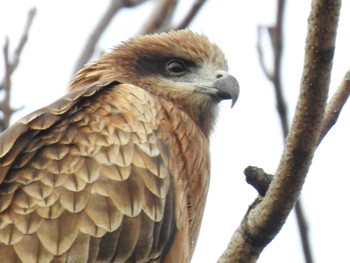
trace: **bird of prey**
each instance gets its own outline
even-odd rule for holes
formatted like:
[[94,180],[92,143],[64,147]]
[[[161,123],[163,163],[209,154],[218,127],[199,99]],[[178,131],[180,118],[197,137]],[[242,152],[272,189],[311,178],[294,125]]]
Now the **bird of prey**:
[[219,101],[231,98],[233,106],[238,96],[239,88],[236,79],[227,72],[227,64],[223,52],[205,36],[188,30],[181,30],[136,37],[124,42],[78,72],[70,85],[66,94],[55,102],[24,117],[2,133],[0,137],[0,261],[33,263],[56,262],[163,262],[184,263],[190,261],[194,250],[200,227],[208,189],[210,168],[209,151],[209,139],[217,114]]

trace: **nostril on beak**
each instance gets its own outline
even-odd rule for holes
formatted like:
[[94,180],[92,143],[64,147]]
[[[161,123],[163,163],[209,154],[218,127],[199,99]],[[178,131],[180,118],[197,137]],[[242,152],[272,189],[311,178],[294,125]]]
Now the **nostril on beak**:
[[215,73],[215,75],[216,79],[220,79],[224,77],[228,74],[226,71],[221,70],[217,70]]

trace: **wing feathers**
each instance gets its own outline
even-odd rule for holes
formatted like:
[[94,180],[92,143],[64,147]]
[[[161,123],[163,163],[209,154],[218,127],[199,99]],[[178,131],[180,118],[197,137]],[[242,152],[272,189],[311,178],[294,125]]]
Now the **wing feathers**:
[[52,187],[47,186],[39,181],[35,181],[31,183],[22,187],[23,191],[29,196],[35,199],[42,200],[40,199],[44,199],[47,197],[52,193],[53,189]]
[[7,225],[1,229],[0,230],[0,243],[3,243],[7,245],[12,245],[16,243],[22,239],[23,237],[23,233],[16,229],[14,225],[13,224],[9,224]]
[[[181,145],[181,141],[190,143],[189,139],[183,138],[183,134],[169,134],[159,131],[159,125],[164,125],[164,120],[169,122],[166,116],[162,116],[163,105],[142,89],[131,85],[116,85],[112,83],[106,87],[93,86],[75,90],[54,103],[24,118],[0,135],[0,256],[5,256],[13,261],[40,262],[133,262],[154,260],[158,262],[168,250],[174,238],[176,227],[179,232],[184,224],[175,223],[179,216],[186,215],[186,194],[175,194],[175,188],[181,189],[185,179],[180,176],[186,168],[182,154],[184,149],[195,155],[200,155]],[[201,167],[201,156],[190,159],[198,163],[197,167]],[[167,123],[162,129],[171,129],[172,124]],[[181,124],[177,124],[178,131],[185,128]],[[8,248],[5,253],[5,245],[14,245]],[[183,121],[178,115],[174,120]],[[175,209],[176,202],[182,206]],[[171,114],[177,114],[174,110]]]
[[18,230],[24,234],[31,234],[37,231],[37,230],[43,221],[44,219],[41,217],[35,212],[32,212],[25,216],[23,215],[14,215],[12,216],[13,222],[15,226]]
[[71,213],[70,212],[68,216],[68,211],[64,211],[61,216],[51,220],[45,220],[41,225],[37,232],[37,235],[43,247],[48,251],[54,255],[61,255],[67,251],[71,246],[74,242],[76,238],[79,233],[79,214]]
[[[49,206],[39,206],[36,208],[36,212],[42,217],[46,219],[56,219],[61,216],[64,211],[64,209],[59,202],[60,201],[55,201],[54,203]],[[19,211],[18,213],[20,213]]]
[[[119,236],[118,243],[123,244],[122,246],[117,246],[113,260],[116,262],[127,262],[127,261],[132,254],[135,248],[140,234],[142,221],[141,222],[141,217],[139,214],[139,216],[132,218],[128,217],[124,217],[123,220],[121,231]],[[132,263],[132,258],[131,261]]]
[[78,158],[83,161],[81,165],[80,164],[80,168],[75,171],[76,176],[81,179],[90,184],[94,182],[98,179],[100,175],[100,171],[102,166],[97,164],[92,158],[88,157],[84,158]]
[[87,217],[86,213],[82,213],[81,217],[81,221],[80,232],[84,233],[92,237],[100,238],[107,234],[107,229],[100,227],[88,216]]
[[36,111],[20,120],[10,128],[1,133],[0,155],[1,159],[1,165],[5,166],[6,165],[13,162],[14,158],[17,158],[18,153],[22,151],[31,141],[30,139],[39,131],[47,129],[62,119],[59,116],[66,113],[84,97],[92,96],[101,89],[101,86],[96,86],[85,89],[82,89],[69,93],[54,103],[47,107]]
[[82,211],[86,206],[88,202],[90,196],[89,195],[89,189],[85,189],[80,191],[75,191],[67,190],[61,187],[60,192],[60,203],[63,208],[71,212],[72,213],[77,213]]
[[138,178],[133,178],[137,176],[131,176],[125,181],[113,181],[107,180],[101,183],[108,194],[112,201],[118,209],[120,211],[127,216],[134,217],[140,213],[142,207],[143,199],[142,201],[143,186]]
[[105,165],[100,165],[99,168],[101,172],[105,176],[112,180],[123,181],[128,179],[131,173],[131,166],[125,166],[125,167],[114,165],[109,166]]
[[148,190],[146,189],[145,188],[143,198],[144,201],[143,210],[148,217],[153,221],[155,222],[159,222],[163,217],[164,208],[165,200],[164,198],[160,198]]
[[[13,160],[21,149],[17,147],[17,150],[13,147],[15,143],[19,138],[21,134],[25,133],[28,129],[29,128],[25,125],[20,124],[22,123],[18,123],[12,126],[13,127],[12,129],[8,129],[2,132],[1,135],[3,143],[0,144],[0,149],[1,165],[6,165],[12,162]],[[6,159],[2,158],[11,150],[12,154],[12,159],[9,155]]]
[[[24,236],[20,243],[16,243],[14,246],[14,250],[16,254],[21,261],[21,262],[36,263],[47,263],[51,262],[54,256],[53,254],[49,252],[45,249],[43,249],[42,245],[39,240],[35,234],[31,234],[33,235],[28,235]],[[15,261],[8,261],[11,262],[17,262]],[[0,254],[3,255],[1,252],[0,250]]]
[[116,207],[112,202],[110,198],[95,194],[90,198],[85,210],[85,212],[92,220],[97,226],[107,230],[108,232],[112,232],[116,230],[120,227],[122,221],[123,215]]
[[135,171],[139,174],[140,174],[144,184],[145,184],[149,191],[161,198],[165,198],[169,191],[170,183],[170,175],[168,170],[164,169],[160,172],[162,176],[158,176],[153,173],[147,169],[142,168],[138,167],[134,167]]

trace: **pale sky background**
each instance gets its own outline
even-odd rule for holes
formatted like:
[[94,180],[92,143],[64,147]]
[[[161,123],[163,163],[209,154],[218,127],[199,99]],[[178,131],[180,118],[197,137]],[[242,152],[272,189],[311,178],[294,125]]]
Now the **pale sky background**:
[[[263,75],[257,57],[256,46],[257,24],[269,25],[275,22],[276,0],[227,1],[209,0],[191,27],[195,31],[205,33],[225,51],[230,65],[230,71],[239,81],[241,88],[241,95],[235,107],[230,110],[230,102],[223,102],[221,106],[221,116],[211,140],[212,164],[212,180],[205,215],[193,262],[216,262],[228,243],[231,236],[257,194],[253,188],[246,184],[243,169],[249,165],[258,166],[273,174],[277,167],[282,149],[282,138],[280,125],[276,113],[272,86]],[[29,41],[24,50],[19,67],[13,78],[13,96],[12,105],[16,107],[25,106],[24,110],[15,115],[15,119],[55,100],[63,95],[71,76],[74,65],[89,34],[110,1],[88,1],[2,0],[0,4],[0,44],[2,48],[6,34],[10,38],[12,51],[17,44],[25,23],[28,9],[37,5],[38,11],[30,33]],[[336,262],[344,262],[348,257],[350,229],[350,216],[348,210],[350,175],[348,167],[350,143],[349,137],[350,131],[350,106],[346,105],[337,124],[326,138],[316,153],[311,170],[305,184],[302,196],[310,229],[313,251],[317,263]],[[283,82],[288,103],[290,118],[294,110],[301,75],[308,14],[310,10],[310,0],[288,1],[286,9],[285,50],[283,69]],[[295,221],[295,216],[292,212],[285,226],[275,240],[265,249],[260,258],[260,263],[291,262],[304,262]],[[151,2],[136,9],[127,10],[115,18],[112,24],[99,43],[99,49],[105,50],[134,35],[152,8]],[[350,68],[349,49],[350,1],[344,1],[341,16],[331,86],[331,94],[339,84],[346,71]],[[1,54],[0,78],[3,78],[3,58]],[[184,12],[182,8],[178,13],[179,17]]]

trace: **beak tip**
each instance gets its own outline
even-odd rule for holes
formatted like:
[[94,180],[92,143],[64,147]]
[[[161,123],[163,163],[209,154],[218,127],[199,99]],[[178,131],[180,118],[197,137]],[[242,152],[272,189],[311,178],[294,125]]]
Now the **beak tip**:
[[218,90],[218,92],[219,96],[223,99],[231,99],[231,108],[234,106],[239,96],[240,91],[239,84],[235,77],[227,73],[223,74],[221,78],[220,78],[216,81],[215,85]]

